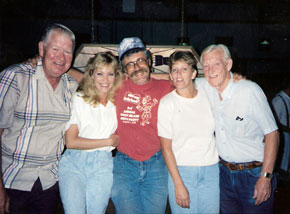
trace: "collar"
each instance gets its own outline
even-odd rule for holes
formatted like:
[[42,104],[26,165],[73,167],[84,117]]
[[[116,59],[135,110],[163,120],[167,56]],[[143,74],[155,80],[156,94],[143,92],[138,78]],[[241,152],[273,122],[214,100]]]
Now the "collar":
[[230,74],[231,77],[228,83],[228,84],[225,89],[221,94],[221,95],[223,99],[223,100],[231,98],[232,90],[234,84],[233,79],[233,75],[231,71]]
[[40,58],[37,63],[35,75],[36,80],[37,79],[44,79],[46,78],[45,75],[42,64],[42,60]]
[[[44,79],[48,80],[47,79],[45,75],[45,72],[44,72],[42,64],[42,60],[40,60],[42,59],[38,60],[36,68],[35,77],[37,79]],[[64,77],[66,74],[65,72],[61,77],[60,82],[64,81],[65,80]]]
[[[45,75],[42,64],[42,60],[40,60],[42,59],[38,60],[36,69],[35,74],[35,79],[39,79],[47,81],[47,83],[51,86],[48,80]],[[64,73],[61,77],[61,78],[56,89],[55,90],[55,91],[60,90],[62,90],[58,88],[62,88],[63,87],[59,85],[66,85],[67,79],[66,73]],[[51,88],[52,90],[52,87]]]

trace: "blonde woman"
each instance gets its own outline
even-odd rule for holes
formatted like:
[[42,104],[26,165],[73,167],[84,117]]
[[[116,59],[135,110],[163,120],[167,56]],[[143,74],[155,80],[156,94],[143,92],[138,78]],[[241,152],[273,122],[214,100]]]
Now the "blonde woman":
[[111,151],[118,145],[119,138],[115,133],[117,126],[116,110],[114,103],[115,94],[121,83],[122,77],[118,61],[112,53],[108,52],[102,52],[97,54],[89,63],[83,79],[76,94],[73,98],[72,115],[70,120],[66,126],[65,140],[67,149],[60,160],[59,169],[59,185],[61,198],[65,212],[69,214],[92,213],[105,213],[106,208],[111,194],[113,175],[112,171],[113,167],[113,160]]

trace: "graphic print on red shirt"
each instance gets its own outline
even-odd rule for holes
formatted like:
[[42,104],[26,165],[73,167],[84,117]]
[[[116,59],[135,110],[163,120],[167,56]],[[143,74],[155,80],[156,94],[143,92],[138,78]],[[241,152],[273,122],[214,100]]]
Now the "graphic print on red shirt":
[[120,137],[120,142],[118,148],[119,151],[124,153],[135,160],[142,161],[149,159],[153,154],[160,150],[160,144],[157,132],[157,116],[159,101],[163,96],[172,90],[172,86],[170,82],[165,80],[160,80],[150,79],[150,81],[144,85],[136,85],[129,80],[125,81],[116,98],[116,104],[118,123],[117,133]]

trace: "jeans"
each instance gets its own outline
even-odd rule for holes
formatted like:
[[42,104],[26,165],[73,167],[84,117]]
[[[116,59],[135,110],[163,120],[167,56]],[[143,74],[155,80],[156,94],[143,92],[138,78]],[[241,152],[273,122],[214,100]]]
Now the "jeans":
[[42,186],[39,177],[34,184],[31,191],[22,191],[14,189],[6,189],[7,193],[10,198],[10,205],[9,209],[11,214],[55,214],[57,211],[57,207],[59,196],[59,191],[57,183],[48,189],[46,190],[42,190]]
[[221,213],[256,213],[258,214],[269,213],[269,214],[274,212],[274,192],[277,184],[275,175],[272,177],[271,182],[272,191],[271,196],[269,199],[258,206],[255,205],[255,199],[253,199],[255,185],[260,176],[260,174],[262,167],[258,167],[253,169],[248,170],[236,171],[231,171],[221,164],[220,165],[220,187]]
[[176,203],[175,190],[174,184],[170,175],[169,178],[168,187],[169,189],[169,200],[172,214],[185,214],[183,213],[191,214],[197,214],[201,213],[210,214],[210,213],[215,214],[219,213],[219,169],[218,164],[207,166],[178,166],[178,170],[183,182],[187,189],[189,193],[190,203],[190,208],[182,208]]
[[111,195],[111,191],[113,180],[113,176],[112,172],[113,168],[113,160],[111,152],[103,151],[96,151],[90,152],[78,150],[67,149],[60,160],[59,167],[59,186],[62,203],[66,214],[82,214],[86,213],[88,214],[105,213]]
[[118,151],[114,160],[114,167],[113,171],[114,177],[113,181],[112,198],[117,214],[164,214],[166,209],[168,190],[168,171],[163,158],[161,150],[153,155],[150,159],[142,162],[135,160]]

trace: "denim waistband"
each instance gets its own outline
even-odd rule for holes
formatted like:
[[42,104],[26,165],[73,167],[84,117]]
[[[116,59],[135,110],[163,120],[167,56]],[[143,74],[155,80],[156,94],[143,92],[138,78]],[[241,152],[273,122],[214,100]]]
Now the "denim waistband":
[[160,150],[152,155],[148,160],[143,161],[139,161],[132,158],[124,153],[121,152],[117,150],[116,152],[116,156],[120,156],[124,158],[125,159],[129,159],[133,161],[140,162],[144,162],[142,163],[149,162],[155,160],[157,160],[161,158],[163,158],[161,150]]

